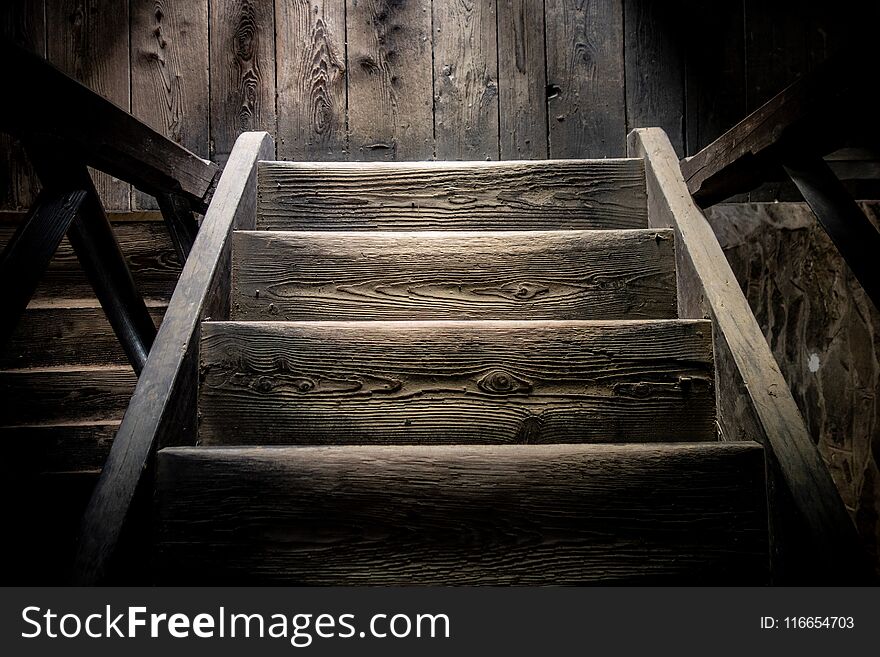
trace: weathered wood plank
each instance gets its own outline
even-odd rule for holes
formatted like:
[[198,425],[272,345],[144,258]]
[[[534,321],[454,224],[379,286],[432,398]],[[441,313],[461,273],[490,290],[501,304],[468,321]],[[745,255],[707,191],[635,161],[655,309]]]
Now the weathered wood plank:
[[[113,230],[131,270],[138,288],[147,297],[154,300],[169,300],[181,270],[181,265],[169,238],[167,229],[158,222],[138,222],[115,223]],[[34,299],[42,304],[50,303],[54,298],[75,299],[86,299],[94,297],[94,293],[68,240],[65,238],[61,243],[35,292]],[[0,245],[6,244],[14,232],[14,227],[0,224]]]
[[548,157],[546,66],[544,31],[544,12],[535,10],[532,0],[501,0],[498,4],[498,42],[500,149],[500,159],[544,159]]
[[433,3],[434,119],[435,151],[437,160],[498,160],[499,155],[498,47],[495,0],[473,0],[469,2],[447,2]]
[[709,224],[689,197],[674,150],[660,129],[635,130],[630,136],[629,155],[646,157],[651,226],[675,228],[679,301],[679,312],[682,317],[709,317],[713,323],[718,386],[719,426],[725,440],[759,440],[768,452],[770,486],[782,486],[803,518],[811,544],[792,543],[786,535],[778,532],[780,519],[776,514],[774,495],[770,499],[775,544],[785,544],[781,551],[810,552],[812,571],[804,575],[809,582],[864,582],[869,571],[855,528],[804,423],[786,383]]
[[549,154],[551,158],[620,157],[625,151],[625,77],[623,55],[623,0],[546,0],[547,70],[548,98]]
[[[209,153],[208,0],[198,0],[181,3],[168,0],[133,0],[130,5],[131,17],[131,110],[132,114],[185,148],[205,158]],[[135,190],[132,196],[132,207],[136,209],[154,209],[158,207],[152,197]]]
[[426,160],[434,157],[434,130],[432,77],[432,53],[431,4],[414,0],[347,0],[348,80],[348,122],[351,156],[355,160]]
[[21,370],[0,370],[0,426],[10,426],[26,424],[51,424],[88,421],[117,420],[121,418],[127,406],[137,379],[129,366],[74,366],[70,367],[25,369]]
[[162,450],[159,455],[158,493],[160,581],[178,584],[262,583],[408,585],[512,584],[533,585],[627,582],[719,584],[766,583],[768,559],[763,455],[759,445],[710,443],[695,445],[416,446],[187,449]]
[[706,322],[651,321],[635,322],[587,322],[433,321],[429,322],[224,322],[203,324],[200,358],[200,441],[204,444],[450,443],[632,442],[712,440],[716,437],[710,327]]
[[646,220],[644,165],[641,160],[561,161],[373,164],[351,163],[318,164],[298,163],[272,163],[260,164],[258,228],[284,230],[411,230],[415,229],[516,230],[645,228]]
[[[0,132],[0,209],[29,209],[35,201],[40,188],[37,178],[19,141],[7,134]],[[6,0],[0,7],[0,39],[6,39],[42,57],[46,56],[45,0]]]
[[19,319],[28,304],[56,249],[80,210],[87,195],[86,189],[46,189],[41,192],[32,210],[16,230],[0,254],[0,305],[4,310],[4,316],[0,323],[0,347],[4,346],[15,329]]
[[836,60],[811,75],[799,80],[778,94],[695,155],[682,161],[681,170],[690,193],[703,208],[739,193],[747,192],[766,180],[774,169],[780,168],[785,157],[808,146],[812,153],[821,155],[836,149],[843,144],[848,126],[857,116],[853,103],[853,94],[858,93],[862,85],[860,73],[865,63],[851,65],[849,61]]
[[210,114],[211,160],[225,162],[239,134],[249,131],[262,130],[274,135],[276,131],[274,3],[269,0],[212,0],[210,7]]
[[75,581],[83,584],[101,582],[109,573],[110,560],[117,546],[139,483],[156,445],[173,444],[194,444],[195,435],[198,327],[203,316],[222,318],[227,316],[230,262],[228,236],[233,229],[252,229],[256,205],[256,161],[271,158],[274,152],[273,140],[267,133],[247,133],[239,137],[226,166],[172,298],[149,359],[138,383],[97,485],[82,520],[73,572]]
[[6,454],[5,461],[19,473],[62,473],[90,471],[96,480],[120,424],[119,420],[107,420],[48,425],[29,425],[0,428],[0,437]]
[[[126,357],[102,309],[96,300],[56,299],[48,303],[32,303],[24,313],[9,341],[0,351],[0,369],[19,369],[29,367],[47,367],[63,365],[90,365],[111,364],[122,365],[127,363]],[[166,304],[151,303],[149,307],[150,314],[158,326],[165,311]]]
[[[46,20],[52,31],[52,38],[48,40],[48,59],[60,69],[116,105],[129,112],[131,93],[129,26],[129,3],[121,4],[115,0],[58,0],[46,2]],[[92,171],[92,175],[103,204],[108,209],[125,210],[130,208],[130,185],[101,172]]]
[[238,232],[233,238],[233,319],[293,320],[522,319],[671,319],[677,316],[672,231],[635,231],[585,231],[448,233],[336,232]]
[[629,127],[662,127],[679,155],[684,156],[684,106],[685,100],[684,77],[685,72],[684,47],[691,34],[684,32],[686,21],[692,10],[689,4],[685,7],[680,3],[660,3],[641,0],[624,0],[625,36],[626,115]]
[[347,136],[346,132],[347,106],[345,44],[345,0],[288,0],[275,3],[276,46],[277,50],[278,120],[277,151],[280,159],[314,161],[347,159]]

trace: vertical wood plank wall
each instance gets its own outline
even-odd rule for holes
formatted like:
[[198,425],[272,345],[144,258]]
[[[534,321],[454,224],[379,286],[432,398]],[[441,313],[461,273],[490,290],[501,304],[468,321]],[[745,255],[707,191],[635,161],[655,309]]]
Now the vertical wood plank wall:
[[[3,0],[0,37],[17,40],[200,155],[223,164],[238,133],[261,128],[275,135],[279,159],[320,160],[502,159],[622,156],[626,132],[635,127],[661,125],[681,155],[695,152],[802,73],[812,69],[846,39],[844,4],[812,0],[719,0],[715,2],[628,0]],[[32,202],[36,183],[19,146],[0,134],[0,210],[24,209]],[[110,210],[152,209],[154,200],[106,176],[98,177],[98,186]]]

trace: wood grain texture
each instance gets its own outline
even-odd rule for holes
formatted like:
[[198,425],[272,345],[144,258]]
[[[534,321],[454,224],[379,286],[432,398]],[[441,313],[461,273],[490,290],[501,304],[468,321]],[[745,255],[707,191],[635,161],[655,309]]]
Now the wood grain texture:
[[168,444],[191,444],[195,441],[197,364],[195,356],[199,323],[204,316],[228,317],[229,235],[233,229],[252,229],[256,205],[256,161],[272,157],[274,143],[266,132],[244,134],[238,138],[199,231],[190,256],[185,264],[148,361],[142,373],[89,504],[82,518],[73,570],[73,581],[82,584],[96,584],[109,576],[112,558],[117,548],[138,489],[155,448]]
[[643,231],[463,232],[400,233],[390,232],[238,232],[233,237],[233,319],[291,320],[432,319],[671,319],[677,316],[672,231]]
[[623,57],[623,0],[546,0],[547,70],[548,98],[549,154],[551,158],[620,157],[625,153],[625,75]]
[[158,456],[159,574],[162,583],[187,584],[277,583],[375,585],[415,584],[432,585],[494,584],[539,585],[598,583],[766,583],[768,559],[763,455],[759,445],[707,443],[695,445],[459,446],[248,448],[162,450]]
[[[133,0],[130,5],[131,17],[131,113],[166,136],[202,157],[209,157],[208,4],[208,0],[197,0],[180,3],[168,0]],[[155,199],[134,189],[131,206],[135,209],[157,209]]]
[[434,157],[432,55],[431,4],[417,0],[347,0],[348,80],[348,122],[350,137],[351,158],[355,160],[425,160]]
[[710,325],[700,321],[589,322],[435,321],[429,322],[224,322],[203,324],[200,360],[200,440],[202,444],[449,443],[635,442],[709,440],[716,438]]
[[499,110],[500,159],[544,159],[548,156],[546,68],[544,22],[543,8],[536,10],[534,0],[499,0],[498,5],[497,25],[498,33]]
[[276,131],[274,9],[273,0],[210,0],[210,113],[211,159],[225,163],[238,136],[244,132],[262,130],[274,135]]
[[[687,192],[676,154],[660,129],[635,130],[630,136],[629,153],[646,158],[651,223],[654,227],[675,227],[679,312],[682,317],[709,317],[713,322],[715,353],[719,385],[719,426],[724,440],[758,440],[767,448],[771,484],[783,486],[804,522],[809,542],[792,544],[790,537],[774,532],[774,543],[784,550],[810,554],[810,573],[801,573],[801,582],[864,582],[870,570],[853,524],[799,412],[786,383],[711,228]],[[776,525],[775,498],[770,498],[771,514]]]
[[[75,300],[53,299],[49,301],[32,303],[25,312],[8,342],[0,348],[0,368],[11,369],[79,364],[86,365],[112,364],[125,365],[128,361],[102,309],[96,300]],[[165,303],[152,303],[149,307],[150,313],[158,326],[166,308]]]
[[359,163],[312,164],[304,163],[260,163],[257,228],[281,230],[427,230],[440,229],[481,230],[632,229],[646,227],[644,162],[632,160],[434,163],[363,164]]
[[277,150],[279,158],[312,161],[347,159],[347,136],[346,132],[347,110],[345,20],[345,0],[282,0],[275,3],[276,46],[277,50],[278,120]]
[[0,370],[0,426],[12,426],[26,424],[51,424],[86,421],[117,420],[122,417],[134,389],[136,378],[130,366],[74,366],[68,367]]
[[0,440],[8,454],[6,460],[18,473],[69,472],[81,472],[86,471],[95,473],[95,479],[103,464],[119,426],[119,420],[91,421],[49,425],[34,425],[0,428]]
[[[129,3],[120,3],[115,0],[58,0],[46,2],[46,19],[53,29],[53,38],[48,40],[47,50],[48,58],[54,65],[126,111],[130,111],[131,85],[129,57]],[[93,171],[92,176],[104,206],[113,210],[125,210],[130,208],[130,185],[105,174]]]
[[496,0],[470,0],[465,2],[433,2],[434,120],[435,153],[438,160],[499,160],[499,118]]
[[[11,136],[0,132],[0,207],[7,209],[28,209],[35,201],[40,188],[39,182],[21,144]],[[45,0],[6,0],[0,7],[0,38],[6,39],[41,56],[46,57]],[[25,90],[18,90],[21,94]]]
[[[127,222],[114,225],[114,232],[131,270],[138,288],[146,297],[156,300],[166,300],[170,298],[179,275],[181,266],[169,238],[167,229],[162,224],[154,222]],[[34,299],[43,304],[47,303],[53,298],[85,299],[94,297],[94,291],[87,279],[69,241],[65,238],[61,243],[37,288]],[[5,244],[11,237],[14,231],[12,226],[1,225],[0,230],[0,244]]]
[[684,47],[691,35],[685,31],[691,7],[682,3],[660,3],[641,0],[624,0],[625,36],[626,113],[629,128],[648,127],[660,127],[666,132],[678,154],[684,157],[685,71]]

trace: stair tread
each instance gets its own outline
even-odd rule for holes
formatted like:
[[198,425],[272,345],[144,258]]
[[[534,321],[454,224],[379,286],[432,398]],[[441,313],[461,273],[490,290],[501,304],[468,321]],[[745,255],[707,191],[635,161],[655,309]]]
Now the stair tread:
[[260,447],[256,448],[173,448],[158,452],[159,571],[167,582],[213,584],[249,583],[350,584],[572,584],[608,581],[731,583],[765,583],[768,558],[763,452],[756,443],[713,443],[691,444],[609,445]]
[[200,439],[203,444],[227,444],[372,442],[383,443],[473,443],[632,442],[656,440],[710,440],[716,438],[711,323],[701,320],[587,321],[446,321],[330,322],[203,322],[200,362]]
[[124,365],[63,365],[56,366],[9,370],[0,370],[0,426],[33,425],[100,421],[121,419],[136,385],[136,377],[131,367]]
[[677,310],[672,230],[643,229],[614,231],[539,231],[319,232],[239,231],[233,237],[232,315],[234,319],[500,319],[512,317],[527,319],[560,319],[675,318]]
[[647,210],[644,162],[639,159],[607,159],[603,160],[550,160],[489,162],[304,163],[296,162],[263,162],[259,163],[257,228],[280,229],[347,230],[436,228],[534,230],[552,228],[647,228]]

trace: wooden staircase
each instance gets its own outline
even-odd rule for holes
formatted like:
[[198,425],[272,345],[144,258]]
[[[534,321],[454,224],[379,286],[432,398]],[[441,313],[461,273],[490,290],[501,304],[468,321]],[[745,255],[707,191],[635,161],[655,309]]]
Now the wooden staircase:
[[260,162],[255,230],[236,230],[231,239],[230,321],[202,321],[199,354],[198,446],[165,448],[158,452],[156,577],[161,583],[437,584],[565,584],[612,582],[765,583],[769,558],[764,452],[758,443],[718,441],[711,321],[677,318],[674,232],[648,226],[645,166],[642,158],[594,161],[339,164]]

